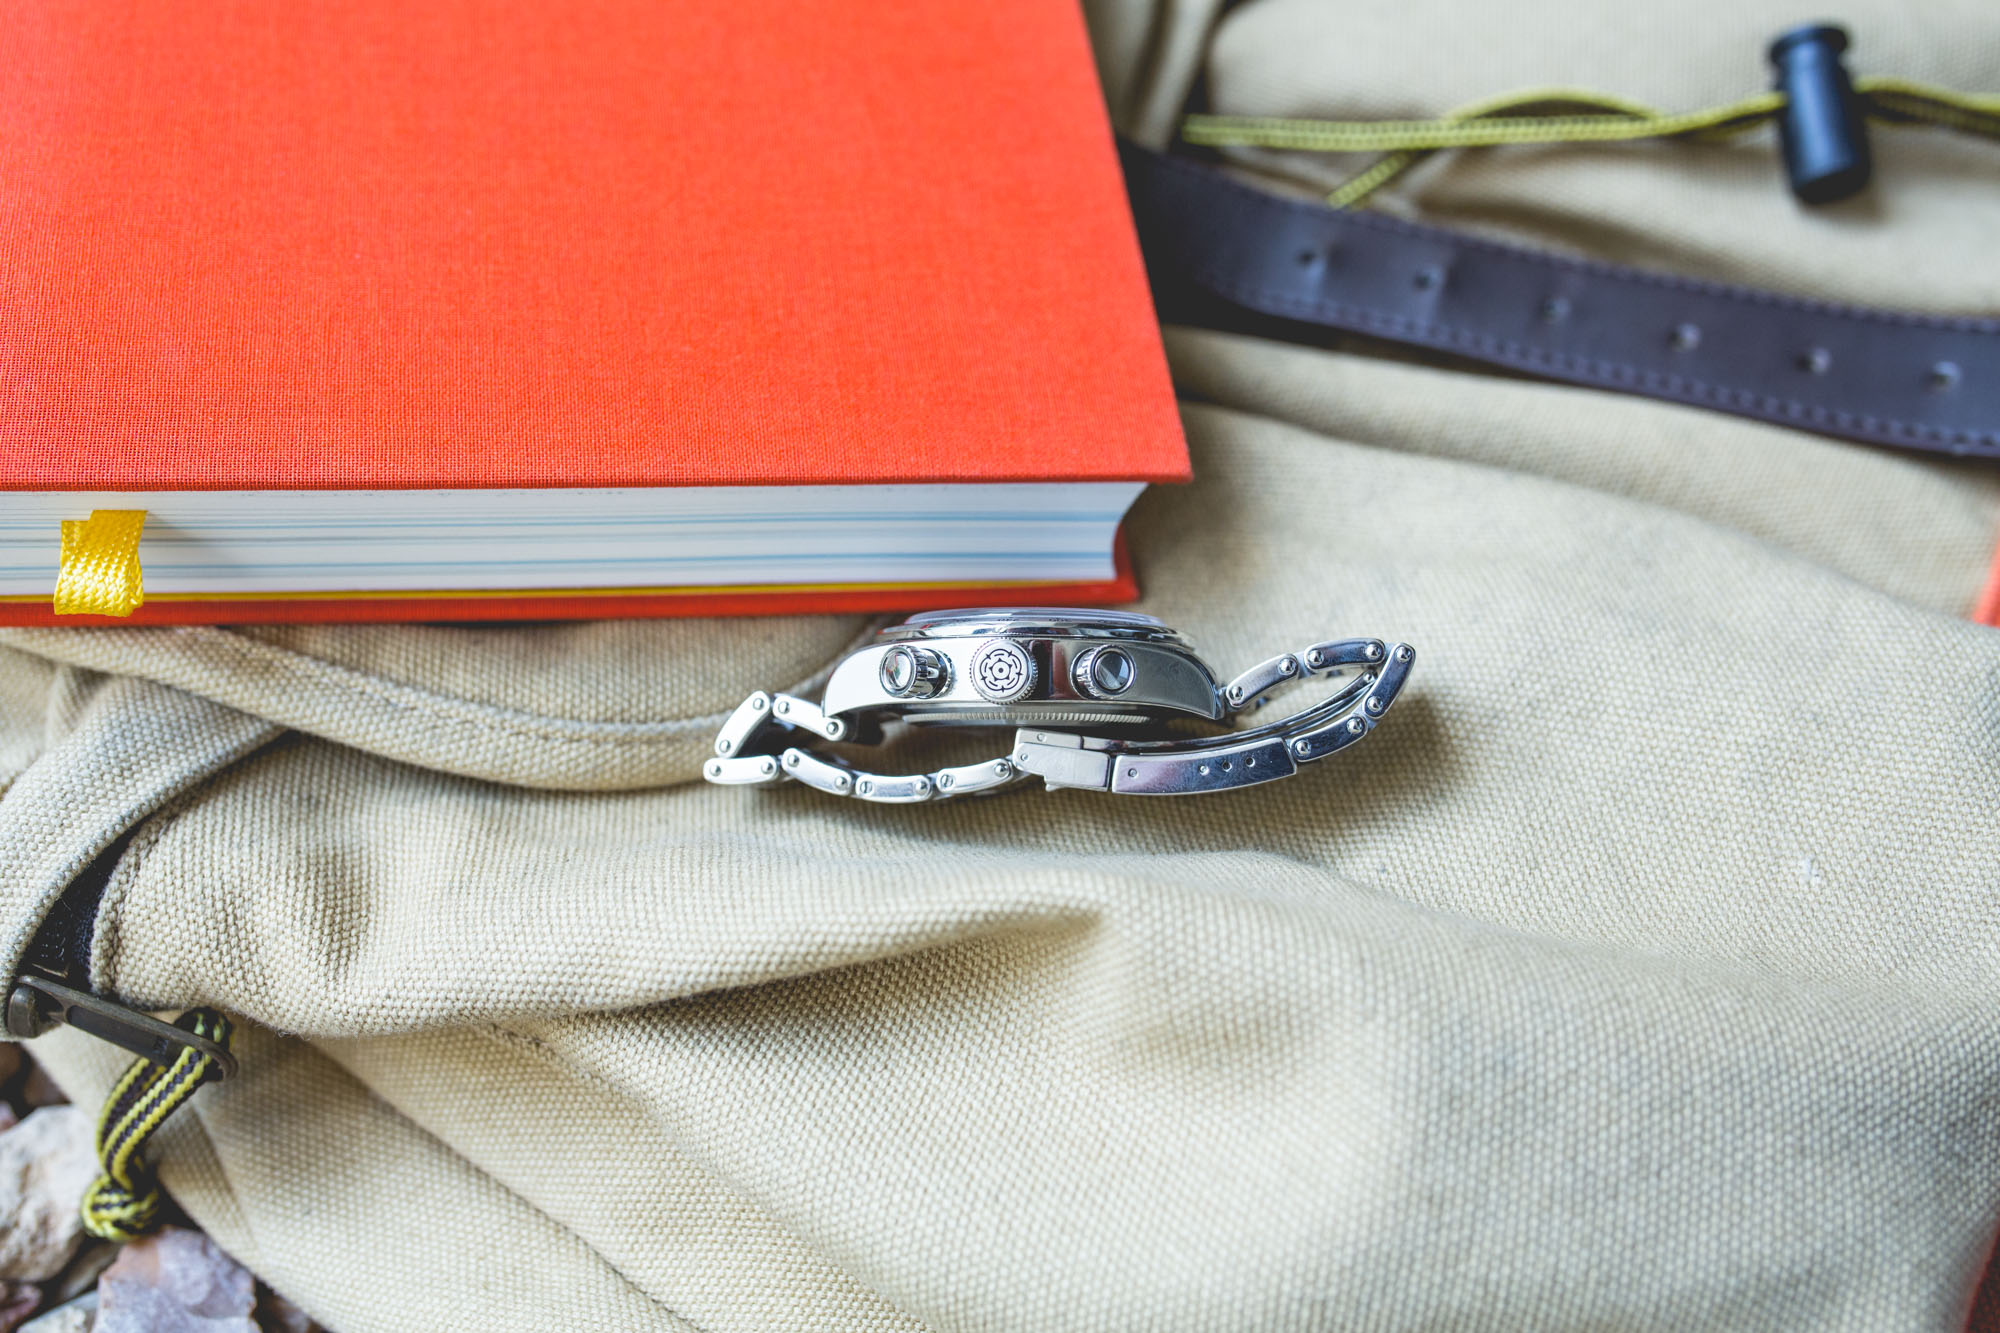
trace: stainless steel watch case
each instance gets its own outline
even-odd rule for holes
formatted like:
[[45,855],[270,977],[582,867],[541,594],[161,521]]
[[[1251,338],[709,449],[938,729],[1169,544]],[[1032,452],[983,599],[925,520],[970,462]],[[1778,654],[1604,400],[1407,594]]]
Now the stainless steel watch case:
[[[1047,786],[1136,795],[1183,795],[1229,790],[1283,778],[1368,736],[1401,693],[1415,662],[1411,645],[1364,638],[1323,641],[1262,661],[1222,685],[1179,635],[1156,619],[1130,613],[1030,608],[935,612],[896,624],[834,668],[822,703],[756,691],[725,721],[703,770],[710,783],[761,786],[793,782],[870,802],[908,804],[1000,790],[1039,776]],[[876,774],[816,745],[820,742],[874,743],[890,719],[924,724],[1017,727],[1009,754],[983,762],[916,774]],[[1166,723],[1219,723],[1262,706],[1271,692],[1315,675],[1342,679],[1332,694],[1275,723],[1202,736],[1175,735]]]
[[1176,717],[1219,722],[1227,713],[1218,681],[1183,638],[1157,619],[1132,613],[1029,609],[936,611],[892,626],[833,669],[821,707],[830,717],[899,719],[916,724],[1023,726],[1111,725],[1154,722]]

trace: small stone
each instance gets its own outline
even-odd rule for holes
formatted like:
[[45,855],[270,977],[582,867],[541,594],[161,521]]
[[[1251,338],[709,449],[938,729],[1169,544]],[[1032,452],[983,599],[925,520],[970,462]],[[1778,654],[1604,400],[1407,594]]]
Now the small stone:
[[201,1233],[183,1228],[167,1228],[129,1243],[99,1280],[100,1303],[94,1333],[261,1333],[251,1316],[256,1296],[253,1276]]
[[69,1098],[40,1065],[30,1061],[26,1064],[19,1091],[19,1100],[30,1109],[65,1105],[69,1104]]
[[266,1333],[324,1333],[320,1326],[302,1310],[276,1291],[260,1284],[255,1314],[260,1328]]
[[30,1317],[42,1302],[42,1291],[32,1283],[0,1280],[0,1333],[13,1333]]
[[56,1304],[68,1303],[88,1292],[94,1292],[99,1276],[115,1260],[119,1247],[115,1243],[88,1239],[78,1254],[55,1280],[42,1284],[49,1299]]
[[98,1173],[90,1116],[79,1107],[65,1106],[42,1108],[0,1135],[0,1278],[37,1281],[58,1275],[76,1253],[83,1235],[79,1208],[80,1198]]
[[28,1062],[26,1076],[22,1084],[21,1099],[28,1107],[35,1108],[68,1105],[69,1098],[38,1063]]
[[91,1291],[67,1303],[36,1317],[20,1327],[17,1333],[93,1333],[99,1301],[98,1293]]

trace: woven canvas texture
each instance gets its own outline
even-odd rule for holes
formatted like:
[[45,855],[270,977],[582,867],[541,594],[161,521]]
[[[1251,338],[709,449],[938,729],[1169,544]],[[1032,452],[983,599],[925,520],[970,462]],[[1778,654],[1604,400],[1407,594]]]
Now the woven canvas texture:
[[[160,1149],[165,1183],[216,1237],[336,1329],[1958,1329],[2000,1223],[2000,836],[2000,633],[1967,623],[2000,523],[1996,474],[1644,402],[1384,357],[1168,330],[1198,481],[1143,498],[1131,534],[1146,601],[1224,671],[1335,634],[1399,636],[1420,649],[1410,691],[1369,741],[1282,784],[1184,802],[1033,793],[907,809],[697,782],[714,723],[751,687],[810,686],[867,626],[852,619],[459,629],[7,631],[0,644],[0,917],[16,956],[63,870],[132,827],[100,913],[94,984],[152,1006],[216,1003],[246,1017],[242,1080],[205,1090]],[[1731,2],[1645,40],[1616,8],[1528,0],[1331,24],[1323,7],[1257,0],[1234,7],[1098,5],[1089,12],[1115,114],[1155,139],[1201,73],[1224,109],[1386,114],[1388,89],[1425,115],[1528,80],[1597,84],[1679,107],[1759,83],[1758,44],[1791,15]],[[1494,217],[1620,259],[1618,216],[1697,273],[1748,264],[1762,281],[1948,309],[1996,280],[1968,219],[2000,169],[1953,179],[1902,137],[1883,143],[1883,216],[1797,219],[1770,163],[1554,157],[1526,184],[1491,164],[1426,168],[1397,206],[1430,211],[1434,190],[1521,189]],[[1886,71],[2000,88],[2000,17],[1972,9],[1921,42],[1882,4],[1850,8],[1859,51],[1904,52]],[[36,1046],[80,1099],[102,1093],[118,1055],[63,1032]],[[1871,257],[1848,273],[1774,242],[1766,212],[1801,237],[1834,226]],[[1934,249],[1905,257],[1904,210]]]

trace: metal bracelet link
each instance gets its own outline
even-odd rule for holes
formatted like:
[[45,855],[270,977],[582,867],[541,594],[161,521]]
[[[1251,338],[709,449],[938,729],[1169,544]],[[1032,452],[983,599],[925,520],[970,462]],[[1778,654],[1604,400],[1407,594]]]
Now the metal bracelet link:
[[1300,765],[1324,758],[1368,736],[1400,694],[1415,662],[1413,647],[1374,638],[1325,641],[1253,666],[1220,689],[1225,712],[1233,716],[1262,707],[1273,690],[1308,677],[1357,675],[1329,698],[1277,722],[1201,739],[1133,739],[1091,736],[1058,728],[1020,728],[1010,756],[921,774],[881,775],[794,743],[774,751],[770,742],[798,733],[836,742],[853,734],[847,722],[804,700],[781,694],[753,693],[727,719],[703,768],[708,781],[728,785],[771,785],[793,780],[827,793],[880,803],[920,803],[1003,789],[1038,775],[1050,789],[1071,788],[1137,795],[1193,794],[1253,785],[1293,775]]
[[857,768],[839,757],[815,753],[794,744],[775,754],[759,752],[758,744],[768,732],[806,731],[829,740],[838,740],[850,733],[844,719],[828,717],[819,707],[797,697],[758,691],[747,698],[726,721],[715,742],[715,756],[704,763],[704,777],[716,784],[762,786],[794,780],[826,793],[879,803],[912,804],[996,790],[1020,781],[1025,777],[1009,759],[1002,758],[920,774],[884,775]]
[[1269,693],[1276,688],[1312,676],[1339,677],[1352,668],[1380,669],[1389,650],[1381,639],[1346,639],[1318,643],[1298,652],[1283,654],[1252,667],[1223,687],[1222,698],[1230,714],[1252,711],[1267,703]]
[[849,734],[848,724],[842,719],[830,717],[817,705],[794,696],[756,691],[749,696],[733,712],[718,734],[714,746],[717,756],[730,757],[741,755],[750,739],[773,723],[809,731],[828,740],[839,741]]
[[1196,794],[1258,784],[1294,775],[1299,764],[1317,761],[1369,735],[1400,693],[1414,664],[1414,648],[1404,643],[1389,645],[1379,640],[1343,640],[1321,644],[1262,663],[1224,687],[1224,700],[1256,707],[1265,689],[1305,675],[1341,676],[1350,667],[1371,666],[1329,698],[1282,721],[1199,740],[1140,741],[1024,730],[1018,733],[1014,757],[1021,769],[1043,777],[1047,785],[1138,795]]

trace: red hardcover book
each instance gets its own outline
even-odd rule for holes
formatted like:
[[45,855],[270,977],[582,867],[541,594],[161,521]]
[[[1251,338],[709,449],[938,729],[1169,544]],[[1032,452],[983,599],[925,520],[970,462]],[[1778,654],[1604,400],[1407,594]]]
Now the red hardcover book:
[[0,28],[0,623],[51,623],[55,583],[121,557],[113,524],[71,524],[75,561],[62,555],[63,521],[142,510],[143,622],[690,614],[913,607],[962,600],[1120,600],[1135,593],[1114,541],[1120,515],[1145,482],[1184,480],[1189,466],[1082,23],[1074,0],[1013,3],[577,0],[568,3],[366,0],[48,0],[14,9]]

